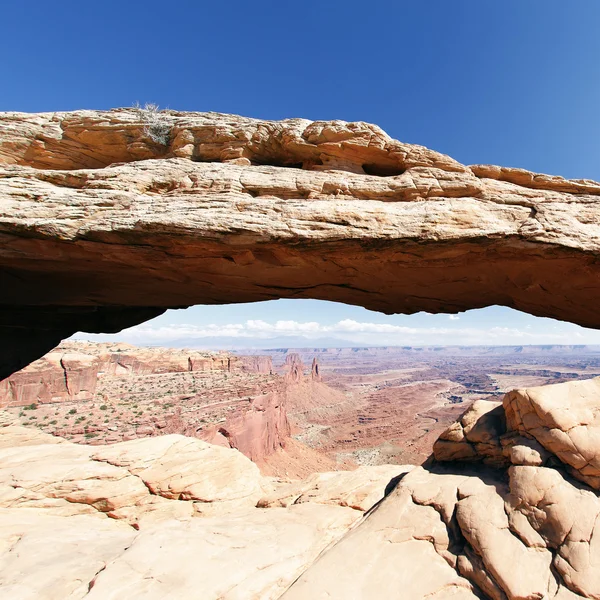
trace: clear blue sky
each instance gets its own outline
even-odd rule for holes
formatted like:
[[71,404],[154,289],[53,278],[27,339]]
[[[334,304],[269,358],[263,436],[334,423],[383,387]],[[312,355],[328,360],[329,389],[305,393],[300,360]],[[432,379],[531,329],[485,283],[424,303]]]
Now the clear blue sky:
[[[445,152],[464,163],[493,163],[566,176],[600,179],[600,1],[508,0],[501,2],[431,0],[418,2],[282,1],[177,2],[131,1],[92,3],[59,0],[53,3],[35,1],[3,4],[0,43],[3,60],[0,92],[0,110],[46,111],[127,106],[139,100],[181,110],[231,112],[254,117],[362,120],[377,123],[394,137]],[[352,307],[330,307],[325,304],[296,301],[261,306],[195,309],[183,317],[174,313],[158,322],[168,325],[187,321],[197,328],[219,323],[244,324],[249,320],[264,320],[273,326],[276,319],[329,323],[333,315],[361,322],[403,322],[426,326],[441,319],[450,326],[482,326],[482,318],[491,327],[535,326],[547,332],[549,325],[501,308],[468,313],[453,321],[446,316],[383,317]]]

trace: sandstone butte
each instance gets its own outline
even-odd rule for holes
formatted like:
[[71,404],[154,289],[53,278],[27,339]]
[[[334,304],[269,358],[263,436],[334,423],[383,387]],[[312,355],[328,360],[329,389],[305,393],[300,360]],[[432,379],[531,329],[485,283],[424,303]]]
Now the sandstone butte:
[[[126,109],[115,111],[0,115],[0,270],[3,293],[0,328],[0,377],[9,376],[76,331],[115,331],[150,318],[170,307],[291,297],[337,300],[385,312],[452,312],[495,304],[598,328],[599,184],[492,166],[464,166],[443,154],[393,140],[376,126],[363,123],[253,120],[229,115],[165,112],[161,116],[170,134],[164,143],[156,143],[143,111]],[[223,600],[418,599],[569,600],[600,597],[600,381],[592,380],[510,392],[501,403],[476,403],[436,441],[432,458],[420,467],[367,468],[347,473],[318,474],[297,482],[265,477],[242,453],[176,434],[101,446],[77,445],[4,419],[0,432],[0,594],[21,599],[219,598]]]

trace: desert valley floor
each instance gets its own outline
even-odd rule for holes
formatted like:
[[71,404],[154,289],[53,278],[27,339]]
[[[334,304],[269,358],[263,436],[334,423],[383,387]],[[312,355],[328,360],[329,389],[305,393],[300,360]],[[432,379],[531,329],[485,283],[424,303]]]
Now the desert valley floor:
[[600,376],[600,346],[408,347],[261,350],[240,355],[234,353],[162,348],[137,348],[130,345],[67,341],[38,361],[0,384],[0,406],[26,424],[76,442],[96,445],[176,432],[240,450],[269,474],[303,476],[311,472],[354,468],[359,465],[420,464],[431,454],[433,443],[475,400],[501,400],[506,391]]

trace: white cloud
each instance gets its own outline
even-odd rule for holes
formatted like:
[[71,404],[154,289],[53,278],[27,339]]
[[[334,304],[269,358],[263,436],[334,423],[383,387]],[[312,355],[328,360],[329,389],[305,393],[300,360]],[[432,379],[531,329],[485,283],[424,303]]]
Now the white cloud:
[[[75,338],[103,341],[118,340],[140,345],[201,344],[203,339],[210,338],[211,343],[223,339],[225,345],[237,341],[248,345],[254,341],[259,345],[271,339],[292,338],[306,340],[307,344],[325,338],[330,344],[332,340],[359,345],[410,345],[541,344],[600,343],[600,332],[591,332],[578,328],[567,331],[549,329],[534,331],[528,327],[523,328],[498,326],[450,328],[438,327],[410,327],[388,323],[363,322],[350,319],[344,319],[332,324],[322,324],[316,321],[303,322],[292,320],[280,320],[273,322],[261,320],[248,320],[244,323],[195,325],[189,324],[156,325],[151,322],[136,326],[115,335],[76,334]],[[457,315],[449,315],[450,320],[459,320]]]
[[457,315],[449,314],[448,317],[451,320],[458,320],[461,318]]

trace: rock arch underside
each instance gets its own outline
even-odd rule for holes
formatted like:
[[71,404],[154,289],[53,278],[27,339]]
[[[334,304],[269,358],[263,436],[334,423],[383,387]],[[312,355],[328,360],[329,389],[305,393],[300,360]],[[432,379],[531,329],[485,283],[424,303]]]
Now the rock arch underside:
[[[456,312],[495,304],[599,328],[600,184],[487,165],[464,166],[446,155],[391,139],[379,127],[361,122],[264,121],[223,114],[162,111],[152,118],[142,109],[33,114],[0,113],[0,379],[7,377],[77,331],[114,332],[157,316],[169,308],[286,298],[316,298],[359,305],[387,313]],[[9,541],[0,554],[0,589],[13,597],[74,598],[193,598],[199,593],[224,599],[414,599],[573,600],[600,596],[600,378],[509,392],[501,402],[478,401],[440,437],[427,464],[399,471],[357,471],[282,485],[260,476],[257,467],[240,453],[176,434],[103,446],[80,445],[23,427],[0,412],[0,534]],[[69,567],[70,579],[35,562],[45,547]],[[42,511],[22,516],[19,506]],[[315,362],[311,377],[321,380]]]
[[315,298],[351,303],[387,313],[452,312],[498,304],[591,327],[600,326],[597,300],[600,283],[598,265],[600,184],[586,180],[570,180],[488,165],[464,166],[444,154],[393,140],[377,127],[366,123],[314,122],[300,119],[272,122],[212,113],[160,113],[170,130],[166,145],[153,142],[139,110],[124,109],[105,112],[87,111],[35,114],[5,113],[0,116],[0,209],[1,336],[3,376],[29,362],[75,331],[110,332],[149,319],[170,307],[289,298]]

